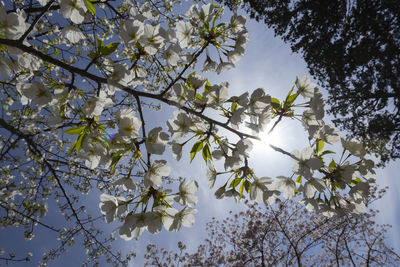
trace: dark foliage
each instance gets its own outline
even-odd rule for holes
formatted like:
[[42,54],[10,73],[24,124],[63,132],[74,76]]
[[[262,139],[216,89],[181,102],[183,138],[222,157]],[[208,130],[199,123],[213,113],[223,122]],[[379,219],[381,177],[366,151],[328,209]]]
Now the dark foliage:
[[[329,93],[329,97],[327,101],[330,105],[329,112],[335,116],[334,123],[343,130],[347,130],[351,137],[361,138],[370,150],[380,157],[382,166],[392,159],[400,158],[400,17],[400,6],[398,0],[364,0],[346,1],[340,0],[322,1],[300,0],[291,1],[287,0],[243,0],[242,6],[251,17],[259,21],[261,20],[286,42],[290,44],[293,51],[302,53],[310,72]],[[232,9],[238,1],[232,0],[219,0]]]

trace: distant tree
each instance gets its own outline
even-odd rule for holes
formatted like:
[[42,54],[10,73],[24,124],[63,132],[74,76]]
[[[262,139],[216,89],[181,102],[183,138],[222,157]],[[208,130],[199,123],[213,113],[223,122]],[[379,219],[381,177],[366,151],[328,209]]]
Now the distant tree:
[[400,157],[400,17],[400,5],[394,0],[343,1],[339,0],[329,1],[287,0],[219,0],[232,9],[241,4],[248,14],[257,21],[261,20],[286,42],[290,44],[293,51],[302,53],[310,72],[329,93],[330,113],[335,116],[335,124],[353,135],[362,138],[369,148],[381,158],[382,164]]
[[[385,234],[390,225],[380,225],[373,221],[377,211],[371,210],[362,216],[345,216],[328,218],[309,211],[303,206],[291,200],[283,201],[278,200],[276,204],[268,207],[247,203],[248,209],[225,219],[221,222],[214,218],[207,225],[208,237],[204,243],[198,246],[197,252],[191,253],[185,252],[186,247],[182,242],[178,242],[178,251],[169,251],[163,248],[159,249],[153,244],[148,245],[146,257],[148,266],[305,266],[399,266],[400,256],[385,244]],[[381,197],[384,189],[374,196]]]

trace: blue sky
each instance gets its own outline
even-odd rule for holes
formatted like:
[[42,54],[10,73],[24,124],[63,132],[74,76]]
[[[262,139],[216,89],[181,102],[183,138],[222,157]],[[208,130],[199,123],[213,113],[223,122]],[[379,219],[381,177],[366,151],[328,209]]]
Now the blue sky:
[[[296,76],[302,77],[308,73],[305,63],[299,54],[293,54],[288,46],[278,38],[275,38],[272,31],[266,28],[264,24],[248,21],[248,27],[250,38],[245,56],[237,65],[235,69],[224,72],[220,75],[208,73],[203,75],[213,83],[228,81],[230,85],[230,95],[236,95],[262,87],[272,96],[282,100],[294,83]],[[241,204],[237,204],[232,200],[215,200],[214,193],[218,185],[211,191],[207,188],[207,183],[205,177],[205,165],[201,157],[197,157],[191,165],[187,156],[176,162],[169,152],[168,157],[173,176],[197,180],[200,186],[198,191],[199,201],[197,206],[196,223],[192,228],[183,228],[178,233],[168,232],[164,230],[159,234],[155,235],[145,232],[139,240],[123,241],[117,236],[117,241],[113,244],[123,250],[134,250],[137,254],[137,259],[131,262],[130,266],[142,266],[147,243],[154,243],[161,247],[175,249],[178,241],[182,241],[187,245],[189,250],[193,250],[206,238],[205,225],[212,217],[225,218],[230,210],[239,211],[245,207]],[[398,206],[400,202],[400,182],[398,175],[400,168],[400,161],[389,163],[386,169],[377,169],[377,183],[382,186],[389,186],[388,192],[384,198],[375,203],[375,207],[381,211],[377,219],[378,223],[387,223],[393,226],[388,234],[388,242],[400,252],[400,210]],[[291,159],[273,151],[266,145],[262,143],[257,143],[251,158],[251,164],[258,176],[269,176],[274,177],[281,174],[287,174],[292,167]],[[42,252],[53,245],[55,236],[38,228],[37,238],[28,242],[24,242],[20,229],[10,229],[0,231],[1,247],[8,247],[23,251],[33,251],[34,255],[40,257]],[[290,151],[294,149],[300,150],[306,146],[307,138],[304,131],[299,122],[288,120],[279,125],[273,143],[277,144]],[[58,266],[72,266],[79,265],[84,253],[78,243],[58,260],[53,263]],[[150,120],[156,115],[148,128],[159,125],[164,126],[165,120],[172,117],[171,113],[163,112],[162,115],[154,113],[148,115]],[[98,194],[94,193],[86,198],[87,203],[100,215]],[[108,225],[104,222],[104,231],[113,231],[119,224]],[[11,266],[26,266],[26,264],[11,264]],[[190,149],[186,148],[186,156]],[[6,244],[3,240],[11,240]]]

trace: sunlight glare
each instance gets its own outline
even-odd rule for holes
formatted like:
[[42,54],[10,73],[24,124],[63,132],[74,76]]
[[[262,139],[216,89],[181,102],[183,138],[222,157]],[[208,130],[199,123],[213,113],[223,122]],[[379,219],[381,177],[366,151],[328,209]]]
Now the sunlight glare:
[[261,138],[261,142],[266,146],[269,147],[270,144],[277,146],[283,145],[283,141],[284,141],[282,134],[283,134],[281,129],[277,128],[276,128],[270,133],[268,133],[268,130],[264,131],[265,132],[260,133],[259,137]]

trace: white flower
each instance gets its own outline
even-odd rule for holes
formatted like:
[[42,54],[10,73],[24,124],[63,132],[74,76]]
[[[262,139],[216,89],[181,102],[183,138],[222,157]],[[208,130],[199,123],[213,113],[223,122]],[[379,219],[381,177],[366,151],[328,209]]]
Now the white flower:
[[129,240],[133,238],[138,238],[147,228],[147,224],[146,222],[148,221],[147,217],[147,213],[141,212],[143,213],[133,214],[129,214],[125,219],[124,223],[119,229],[119,234],[123,240]]
[[103,157],[107,157],[107,148],[103,139],[98,137],[94,132],[93,134],[86,137],[82,145],[83,153],[79,157],[85,160],[85,166],[91,169],[93,169],[97,167],[100,163]]
[[186,48],[188,47],[190,43],[191,37],[193,30],[193,26],[188,22],[182,21],[178,21],[176,25],[177,32],[176,35],[178,39],[181,48]]
[[203,86],[206,81],[206,79],[196,74],[192,74],[194,75],[190,75],[190,78],[189,76],[188,80],[193,88],[194,89],[196,90]]
[[148,153],[160,155],[164,153],[165,147],[166,142],[160,138],[164,137],[166,137],[166,133],[161,132],[162,128],[161,127],[157,127],[153,129],[148,133],[148,134],[145,145]]
[[171,119],[167,121],[167,123],[168,129],[171,134],[173,140],[176,140],[185,136],[189,131],[193,123],[191,119],[187,114],[179,112],[180,111],[175,111],[174,114],[174,118],[173,120]]
[[130,190],[134,190],[136,189],[136,185],[135,184],[131,178],[121,178],[113,182],[113,185],[120,186],[122,186],[123,190],[127,191]]
[[124,110],[119,110],[117,113],[117,122],[119,129],[119,135],[123,137],[133,138],[137,137],[139,133],[138,133],[142,123],[139,119],[134,116],[135,114],[133,110],[129,110],[123,109]]
[[314,96],[314,89],[318,86],[315,84],[310,82],[310,80],[308,76],[304,76],[304,77],[300,79],[297,76],[295,83],[298,89],[298,91],[303,97],[307,97],[310,98]]
[[222,71],[229,70],[235,67],[235,65],[233,63],[229,62],[221,62],[218,66],[216,70],[217,74],[219,75]]
[[94,97],[86,101],[82,108],[82,112],[84,113],[87,118],[91,118],[95,116],[100,116],[104,108],[108,108],[112,107],[113,103],[112,99],[108,97],[104,91],[101,91],[99,97]]
[[319,169],[322,165],[321,160],[316,157],[313,157],[313,152],[312,148],[308,147],[304,148],[301,153],[297,150],[294,150],[291,154],[299,159],[299,161],[295,160],[295,164],[293,167],[293,172],[306,178],[311,179],[314,171],[315,170]]
[[133,21],[131,20],[127,20],[123,22],[122,22],[120,26],[120,36],[123,41],[128,45],[135,45],[136,43],[143,34],[144,32],[144,24],[138,20]]
[[144,27],[144,32],[142,36],[141,36],[139,40],[140,44],[144,47],[145,51],[150,55],[152,55],[156,54],[159,48],[163,45],[164,41],[164,40],[159,33],[159,31],[160,25],[152,26],[154,25],[146,24]]
[[325,109],[325,103],[322,97],[322,94],[317,90],[315,90],[314,95],[311,97],[310,102],[310,106],[315,116],[316,120],[320,120],[324,117]]
[[0,80],[9,80],[12,75],[13,75],[12,62],[9,58],[2,55],[0,55]]
[[245,16],[234,14],[231,18],[230,27],[233,33],[238,33],[244,30],[245,30],[246,18]]
[[352,155],[362,158],[366,155],[366,151],[364,148],[363,144],[359,142],[355,139],[352,139],[348,141],[342,138],[341,137],[341,142],[344,149],[348,150]]
[[278,176],[277,178],[278,180],[273,183],[273,188],[276,190],[280,191],[285,198],[290,199],[294,197],[296,188],[295,182],[291,179],[287,177],[282,176]]
[[201,8],[199,15],[199,19],[203,22],[210,22],[213,17],[212,14],[214,7],[215,6],[210,3],[209,4],[203,5]]
[[217,62],[213,61],[209,55],[208,50],[206,50],[206,59],[203,65],[202,71],[205,72],[212,71],[216,71],[216,70],[218,66]]
[[162,182],[161,176],[168,176],[170,173],[170,168],[166,165],[166,161],[162,160],[156,160],[145,174],[144,177],[144,183],[146,187],[150,185],[151,186],[161,186]]
[[353,179],[357,178],[357,166],[354,164],[349,164],[349,162],[345,162],[342,166],[336,166],[334,174],[334,178],[340,188],[344,189],[347,186],[345,185],[351,183]]
[[61,0],[60,7],[60,11],[64,18],[69,19],[73,22],[77,24],[83,23],[87,9],[86,5],[83,0]]
[[337,143],[340,139],[340,138],[336,130],[333,126],[329,125],[324,125],[317,133],[318,138],[329,144],[333,144]]
[[182,59],[181,58],[179,55],[180,50],[179,46],[172,44],[174,45],[171,45],[166,49],[164,53],[164,57],[168,64],[172,66],[177,66],[178,62]]
[[4,34],[6,38],[12,39],[16,39],[20,37],[26,30],[28,28],[28,24],[26,23],[25,22],[26,17],[25,13],[21,10],[7,14],[2,4],[0,2],[0,34],[2,33]]
[[350,189],[349,195],[357,202],[364,201],[368,198],[370,189],[369,183],[365,182],[358,182],[355,186]]
[[263,177],[259,179],[255,178],[254,177],[254,182],[251,184],[250,189],[250,198],[251,200],[255,200],[259,202],[262,202],[264,198],[264,196],[263,196],[265,191],[268,191],[267,184],[271,184],[273,180],[269,177]]
[[23,85],[21,89],[23,95],[28,98],[32,100],[36,105],[41,106],[45,105],[51,102],[52,100],[52,95],[49,90],[50,89],[41,83],[37,82],[31,82],[33,83]]
[[169,231],[173,231],[175,232],[179,231],[179,230],[181,226],[182,225],[186,227],[190,227],[194,224],[195,220],[195,218],[193,214],[197,213],[197,209],[185,207],[180,211],[175,213],[172,209],[167,209],[166,212],[171,215],[172,215],[174,219],[172,223],[168,229]]
[[358,170],[362,175],[366,176],[366,175],[370,176],[374,176],[375,175],[375,171],[374,170],[375,164],[373,160],[363,158],[360,162],[359,165]]
[[242,139],[237,142],[236,147],[236,152],[241,156],[249,157],[249,153],[252,149],[253,145],[249,138],[245,139]]
[[216,179],[216,177],[218,174],[214,166],[214,165],[211,160],[208,160],[207,163],[206,177],[208,182],[208,186],[210,189],[214,186]]
[[308,211],[313,212],[317,212],[319,209],[318,200],[313,198],[304,198],[300,200],[299,203],[305,206]]
[[263,201],[265,205],[273,205],[276,199],[276,197],[280,195],[280,191],[276,190],[267,190],[263,191]]
[[352,203],[353,210],[352,208],[351,212],[354,214],[358,214],[359,215],[365,213],[367,209],[367,207],[363,201],[359,201],[359,202]]
[[61,30],[60,35],[61,38],[66,39],[71,43],[74,44],[78,43],[79,41],[85,38],[85,36],[82,32],[78,27],[72,25],[68,25]]
[[214,85],[210,87],[205,96],[207,101],[207,105],[211,106],[216,105],[222,104],[227,98],[228,96],[228,83],[222,83],[219,85]]
[[315,193],[317,191],[322,193],[325,189],[325,185],[323,180],[322,179],[312,178],[308,180],[303,187],[303,192],[306,198],[313,198]]
[[23,53],[19,55],[18,56],[18,64],[23,67],[26,68],[27,68],[31,71],[39,70],[42,64],[42,60],[28,53]]
[[101,211],[102,214],[105,215],[106,222],[109,223],[115,220],[116,217],[120,216],[125,212],[127,211],[127,206],[125,205],[119,205],[119,201],[125,201],[125,199],[121,197],[117,198],[113,196],[106,194],[102,194],[100,197],[100,201],[99,207]]
[[183,145],[179,143],[174,142],[170,142],[172,143],[169,143],[172,149],[173,154],[174,158],[178,161],[181,159],[182,155],[182,151]]
[[134,79],[134,75],[138,72],[134,72],[128,69],[128,66],[125,64],[113,64],[112,74],[108,77],[107,81],[109,85],[114,86],[118,89],[120,85],[127,86],[129,82],[130,82]]
[[192,181],[187,182],[183,181],[180,183],[178,195],[174,198],[175,201],[182,205],[189,205],[187,206],[192,207],[197,204],[198,199],[196,195],[194,194],[197,190],[198,189],[198,185],[196,181],[190,180]]

